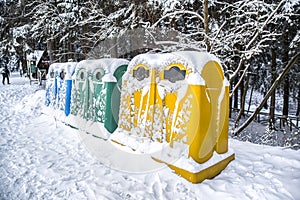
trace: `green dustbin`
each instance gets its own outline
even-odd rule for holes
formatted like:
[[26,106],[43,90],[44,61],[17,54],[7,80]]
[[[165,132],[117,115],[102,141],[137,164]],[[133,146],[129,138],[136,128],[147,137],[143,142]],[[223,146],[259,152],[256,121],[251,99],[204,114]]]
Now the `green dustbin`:
[[118,117],[120,101],[120,90],[116,86],[120,87],[122,83],[121,79],[127,68],[128,61],[123,59],[107,58],[109,59],[100,59],[96,65],[90,67],[92,70],[92,77],[93,87],[89,87],[94,90],[89,92],[90,96],[93,98],[93,102],[94,116],[93,121],[98,122],[104,123],[104,127],[111,133],[117,128],[118,122]]
[[105,87],[106,92],[105,99],[105,117],[104,126],[111,134],[117,127],[117,119],[114,118],[113,113],[114,107],[118,107],[118,106],[112,103],[112,96],[115,91],[114,90],[117,83],[117,79],[111,74],[106,74],[104,78],[103,79]]
[[105,127],[108,131],[112,133],[117,127],[118,126],[119,114],[120,100],[121,96],[122,78],[127,69],[127,65],[121,65],[113,71],[113,75],[116,79],[117,82],[107,82],[107,87],[109,92],[106,92],[110,95],[107,95],[107,104],[108,104],[112,105],[106,107],[107,109],[111,108],[110,110],[106,110],[106,120]]
[[87,60],[79,62],[76,69],[75,74],[73,77],[71,105],[71,114],[85,119],[91,122],[102,123],[107,130],[111,133],[117,128],[120,99],[120,89],[122,82],[122,77],[127,68],[128,61],[124,59],[106,58],[108,59],[91,60]]

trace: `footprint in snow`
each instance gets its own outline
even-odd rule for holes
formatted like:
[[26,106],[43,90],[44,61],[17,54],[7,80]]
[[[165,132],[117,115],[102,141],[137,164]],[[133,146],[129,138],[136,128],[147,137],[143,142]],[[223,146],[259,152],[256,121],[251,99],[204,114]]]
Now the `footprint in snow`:
[[182,183],[177,183],[176,186],[176,191],[178,191],[180,193],[188,194],[188,188]]

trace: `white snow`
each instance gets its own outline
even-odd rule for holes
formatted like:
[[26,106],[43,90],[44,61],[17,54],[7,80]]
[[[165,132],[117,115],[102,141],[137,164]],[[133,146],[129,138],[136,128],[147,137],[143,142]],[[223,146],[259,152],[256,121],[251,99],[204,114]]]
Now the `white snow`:
[[110,74],[105,74],[102,79],[103,82],[117,82],[117,79],[112,75],[114,74],[108,73]]
[[66,65],[65,69],[66,67],[65,72],[66,72],[65,77],[64,79],[67,80],[72,80],[72,75],[74,74],[76,66],[78,63],[76,62],[68,62],[64,64]]
[[36,63],[39,63],[40,59],[41,59],[44,52],[43,50],[33,50],[35,51],[31,53],[26,55],[27,60],[32,61],[32,60],[36,60]]
[[[177,57],[187,60],[189,64],[189,66],[191,66],[197,70],[197,72],[201,74],[203,68],[207,62],[212,61],[218,62],[220,66],[222,66],[220,61],[217,57],[212,54],[206,52],[190,51],[181,51],[177,52],[173,52],[172,54]],[[199,59],[200,58],[202,59]]]
[[205,81],[204,80],[200,75],[198,72],[193,73],[189,74],[188,74],[186,79],[188,84],[191,85],[205,85]]
[[[124,131],[121,129],[117,129],[110,137],[110,141],[118,148],[127,152],[137,154],[144,154],[142,153],[151,154],[160,151],[164,148],[170,145],[167,143],[162,143],[155,141],[151,141],[151,138],[147,137],[145,137],[135,138],[128,135],[128,132]],[[126,146],[122,146],[117,144],[116,142],[123,144],[126,144]]]
[[156,73],[157,71],[158,73],[162,71],[167,67],[172,64],[180,64],[184,66],[189,67],[188,64],[185,59],[182,58],[178,56],[174,55],[170,53],[160,54],[154,54],[148,53],[146,54],[141,54],[134,57],[129,63],[127,71],[130,71],[138,65],[143,65],[151,69],[156,69]]
[[185,156],[183,156],[175,161],[172,165],[180,168],[190,172],[196,173],[201,171],[207,168],[212,166],[217,163],[225,159],[234,154],[233,150],[231,149],[227,150],[229,151],[223,154],[219,154],[215,152],[214,153],[212,157],[207,161],[204,163],[200,165],[191,158],[192,157],[188,158],[188,149],[186,148],[184,152]]
[[111,73],[113,74],[117,68],[123,65],[128,65],[129,61],[124,59],[110,58],[101,58],[103,59],[91,60],[84,60],[79,62],[78,65],[79,68],[87,68],[91,71],[101,68],[105,70],[106,73]]
[[[86,140],[96,141],[97,138],[65,125],[52,116],[45,115],[40,111],[44,108],[45,96],[45,91],[36,85],[30,86],[28,79],[18,77],[18,73],[12,73],[10,85],[0,85],[0,172],[0,199],[281,199],[300,199],[300,155],[299,151],[277,147],[264,146],[230,139],[229,145],[235,153],[235,158],[221,174],[211,180],[206,180],[199,184],[193,184],[171,172],[170,168],[161,168],[157,167],[155,171],[144,173],[135,173],[109,167],[94,154],[103,148],[97,145],[94,150],[87,146]],[[127,160],[116,156],[125,166],[129,162],[141,165],[148,159],[140,155]],[[103,156],[114,156],[113,151],[106,154],[102,152]],[[108,143],[102,140],[103,145]]]
[[[46,76],[47,80],[48,79],[54,80],[53,79],[56,75],[56,74],[60,73],[63,68],[64,70],[64,65],[67,63],[52,63],[49,67],[48,74]],[[52,76],[54,77],[51,77],[51,73],[53,73]]]

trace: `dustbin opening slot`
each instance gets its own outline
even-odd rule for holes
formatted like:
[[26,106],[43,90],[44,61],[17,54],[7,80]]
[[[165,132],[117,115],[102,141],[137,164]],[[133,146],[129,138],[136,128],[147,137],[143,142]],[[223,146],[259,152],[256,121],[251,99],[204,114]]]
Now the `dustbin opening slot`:
[[133,70],[133,77],[137,79],[139,81],[145,80],[144,79],[149,77],[149,70],[142,66],[139,66],[137,69]]

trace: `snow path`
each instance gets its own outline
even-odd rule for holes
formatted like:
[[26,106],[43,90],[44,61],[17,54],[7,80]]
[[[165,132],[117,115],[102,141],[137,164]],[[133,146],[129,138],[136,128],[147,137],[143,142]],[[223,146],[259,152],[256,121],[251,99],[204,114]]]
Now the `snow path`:
[[53,118],[40,113],[44,103],[45,91],[40,89],[36,85],[30,86],[28,79],[21,78],[16,74],[12,74],[11,85],[0,85],[0,199],[97,199],[212,199],[300,199],[300,151],[259,145],[230,139],[230,145],[236,153],[236,159],[218,176],[211,180],[207,180],[200,184],[192,184],[174,174],[168,169],[148,174],[128,174],[116,171],[103,165],[88,152],[79,137],[75,129],[66,126]]

